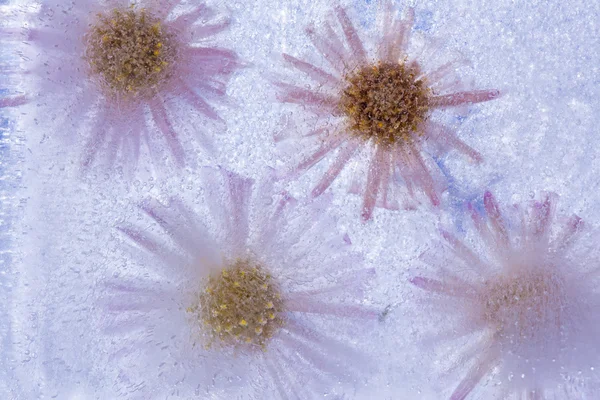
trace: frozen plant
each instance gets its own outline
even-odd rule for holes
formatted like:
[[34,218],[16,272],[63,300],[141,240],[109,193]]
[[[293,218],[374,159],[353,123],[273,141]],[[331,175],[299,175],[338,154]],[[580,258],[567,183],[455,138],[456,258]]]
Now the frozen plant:
[[206,168],[204,172],[204,191],[209,218],[177,198],[171,198],[166,206],[153,199],[141,204],[142,217],[134,224],[119,227],[131,257],[105,280],[100,301],[104,314],[100,330],[110,343],[108,352],[117,365],[119,394],[143,398],[173,395],[208,398],[297,399],[317,398],[340,382],[351,384],[358,373],[365,374],[369,367],[368,359],[352,343],[360,337],[358,331],[368,331],[370,323],[376,323],[379,313],[364,303],[363,292],[374,271],[361,266],[361,258],[348,249],[349,239],[334,232],[333,226],[318,207],[299,209],[294,199],[285,193],[273,197],[269,182],[259,187],[252,202],[253,181],[227,171]]
[[[224,99],[228,78],[241,64],[233,51],[215,46],[206,41],[229,26],[229,20],[219,17],[203,2],[180,4],[178,0],[156,1],[148,0],[132,3],[126,0],[88,1],[69,2],[52,0],[42,2],[39,11],[24,32],[26,47],[24,53],[28,81],[33,78],[29,94],[34,99],[38,124],[52,136],[61,133],[76,135],[71,142],[80,142],[80,136],[86,139],[81,165],[85,168],[96,162],[99,153],[103,153],[104,161],[113,166],[119,153],[124,163],[136,164],[144,142],[154,160],[161,157],[161,149],[167,146],[176,165],[185,165],[185,148],[180,132],[185,126],[177,113],[184,113],[219,121],[220,117],[209,102]],[[197,125],[192,128],[206,147],[209,142]],[[14,37],[16,33],[4,30],[3,35]]]
[[411,282],[420,289],[422,329],[432,331],[425,343],[434,343],[442,353],[438,360],[460,379],[449,396],[450,400],[475,399],[573,399],[593,398],[600,382],[596,369],[600,354],[599,333],[596,311],[600,305],[597,241],[583,235],[583,221],[575,215],[565,218],[557,216],[557,195],[547,193],[541,201],[533,201],[525,207],[516,205],[504,213],[490,192],[484,195],[484,215],[472,208],[473,234],[462,239],[448,231],[441,231],[446,246],[432,248],[422,256],[427,272],[412,278]]
[[[370,49],[361,39],[346,10],[340,6],[334,9],[342,34],[337,32],[328,20],[320,33],[312,25],[306,29],[306,34],[321,56],[318,61],[305,61],[288,54],[282,55],[287,63],[297,74],[286,82],[276,82],[281,101],[300,105],[317,119],[302,134],[304,144],[309,146],[309,141],[316,142],[316,147],[289,171],[289,176],[300,174],[317,164],[327,155],[337,150],[336,156],[322,178],[311,192],[314,197],[321,195],[347,165],[364,150],[370,158],[363,191],[362,220],[371,219],[375,205],[393,209],[398,207],[398,196],[390,193],[398,180],[403,180],[410,199],[414,197],[417,191],[424,191],[433,205],[439,205],[441,188],[432,175],[432,169],[437,168],[428,155],[427,148],[430,152],[455,148],[478,162],[481,158],[480,154],[457,137],[451,129],[434,120],[434,111],[495,99],[500,93],[496,90],[482,90],[460,91],[460,83],[452,72],[461,64],[456,60],[444,59],[442,46],[430,44],[410,54],[410,42],[414,19],[414,10],[409,8],[405,19],[396,18],[390,1],[382,0],[379,10],[379,25],[381,36]],[[282,137],[295,137],[294,127]],[[330,66],[327,70],[320,67],[322,61]],[[303,80],[304,75],[310,80],[308,86]]]

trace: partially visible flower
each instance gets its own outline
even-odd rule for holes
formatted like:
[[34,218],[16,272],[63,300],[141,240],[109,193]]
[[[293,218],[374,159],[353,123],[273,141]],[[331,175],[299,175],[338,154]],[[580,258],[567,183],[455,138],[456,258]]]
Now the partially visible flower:
[[[177,112],[188,106],[192,107],[193,112],[216,121],[221,119],[209,102],[224,99],[227,80],[240,64],[234,52],[205,42],[229,26],[229,20],[215,17],[215,12],[203,2],[179,7],[179,1],[171,0],[161,2],[149,0],[133,3],[126,0],[108,0],[99,2],[85,1],[74,2],[44,1],[36,18],[26,30],[26,41],[30,46],[32,54],[28,79],[33,78],[30,96],[35,97],[38,117],[45,129],[54,135],[61,132],[79,134],[87,138],[81,163],[84,168],[96,162],[99,154],[110,164],[114,164],[118,155],[126,162],[136,163],[144,143],[153,159],[160,158],[161,147],[167,146],[176,164],[184,165],[186,150],[180,138],[183,127],[175,118]],[[202,129],[197,124],[191,128],[206,142]],[[159,140],[154,139],[155,132],[159,133]]]
[[[298,213],[293,199],[285,193],[274,198],[267,186],[259,187],[252,203],[253,181],[227,171],[207,169],[205,190],[210,219],[206,219],[177,198],[171,198],[167,207],[152,199],[140,206],[148,220],[119,228],[132,245],[132,251],[139,265],[129,263],[114,276],[106,280],[103,298],[106,314],[102,331],[108,335],[115,360],[119,360],[121,389],[143,383],[139,396],[143,398],[169,393],[175,388],[181,397],[222,395],[226,398],[316,398],[341,379],[349,380],[357,373],[366,371],[366,358],[350,342],[346,329],[357,332],[365,329],[366,320],[377,320],[379,313],[363,304],[363,291],[374,271],[360,267],[361,259],[347,249],[347,238],[339,237],[317,209]],[[240,383],[247,397],[237,397],[230,393]]]
[[515,206],[507,213],[502,212],[492,194],[488,192],[484,195],[485,216],[472,209],[475,236],[463,241],[450,232],[441,231],[448,246],[423,254],[423,260],[436,271],[412,278],[412,283],[428,293],[423,302],[428,306],[420,309],[423,323],[430,324],[434,341],[446,355],[439,361],[451,371],[459,371],[461,381],[449,396],[450,400],[499,398],[514,399],[579,399],[597,394],[600,378],[596,370],[600,355],[599,328],[595,311],[600,307],[597,243],[580,243],[577,239],[581,234],[583,223],[579,217],[560,218],[556,214],[556,195],[550,194],[524,208]]
[[433,205],[439,205],[440,189],[432,176],[433,162],[427,158],[427,148],[433,151],[456,149],[478,162],[482,159],[478,152],[459,139],[452,130],[435,121],[433,111],[495,99],[500,93],[496,90],[459,91],[460,83],[452,72],[458,67],[458,60],[448,60],[443,57],[440,46],[432,45],[412,54],[409,45],[414,18],[414,9],[409,9],[405,20],[395,18],[390,1],[383,0],[380,10],[381,36],[370,52],[353,25],[345,9],[339,6],[334,9],[342,34],[338,34],[329,22],[324,23],[323,33],[319,33],[311,26],[305,30],[323,61],[331,67],[328,71],[320,67],[321,62],[308,62],[287,54],[282,55],[289,65],[307,77],[311,83],[306,85],[300,77],[295,77],[291,83],[277,82],[281,101],[300,105],[318,119],[302,137],[318,141],[318,147],[290,170],[292,175],[302,173],[317,164],[329,153],[338,151],[336,157],[312,192],[313,197],[319,196],[327,189],[349,162],[365,149],[371,158],[363,192],[362,219],[370,219],[376,204],[387,208],[398,208],[397,199],[390,192],[398,179],[403,180],[410,197],[414,197],[416,191],[424,191]]

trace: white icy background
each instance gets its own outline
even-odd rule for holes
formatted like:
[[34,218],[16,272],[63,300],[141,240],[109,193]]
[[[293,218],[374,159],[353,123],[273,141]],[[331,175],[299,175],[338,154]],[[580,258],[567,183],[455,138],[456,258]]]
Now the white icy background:
[[[367,385],[347,394],[347,399],[437,399],[437,387],[434,362],[417,355],[411,345],[413,327],[403,323],[402,312],[412,260],[436,239],[438,220],[461,225],[462,201],[479,197],[489,187],[503,204],[529,199],[532,193],[548,189],[561,195],[560,208],[565,212],[577,212],[586,222],[600,227],[598,163],[599,127],[600,3],[595,1],[433,0],[410,3],[416,5],[416,27],[462,53],[473,64],[463,72],[476,88],[499,88],[505,93],[501,99],[471,107],[464,121],[448,115],[461,137],[485,156],[485,162],[477,167],[455,152],[441,161],[454,177],[444,212],[434,213],[425,207],[415,212],[394,212],[377,209],[372,223],[359,223],[360,197],[346,193],[352,173],[349,169],[333,186],[334,206],[328,211],[337,218],[340,232],[348,232],[356,248],[364,252],[369,263],[378,268],[378,288],[372,295],[376,301],[398,305],[368,346],[381,364],[379,371],[364,371]],[[82,180],[76,167],[80,148],[68,150],[60,139],[32,121],[32,108],[14,112],[1,111],[17,122],[10,136],[13,155],[7,159],[5,148],[0,149],[5,172],[1,170],[3,190],[0,253],[0,351],[0,398],[48,398],[71,399],[110,398],[109,365],[94,362],[96,332],[89,329],[97,281],[109,263],[118,261],[111,254],[113,226],[131,213],[135,203],[146,196],[194,192],[201,184],[192,168],[159,180],[146,177],[132,182],[97,170]],[[271,137],[285,112],[302,113],[301,109],[271,103],[272,90],[264,75],[284,67],[276,55],[285,50],[295,55],[314,51],[302,31],[307,24],[329,16],[331,0],[294,1],[255,0],[226,3],[234,19],[233,28],[218,41],[237,50],[250,66],[235,76],[228,89],[236,108],[220,108],[229,130],[216,135],[217,158],[199,164],[217,163],[258,180],[266,166],[280,166]],[[365,27],[373,25],[374,5],[363,0],[348,2]],[[300,197],[308,194],[323,164],[287,188]],[[14,8],[0,1],[0,16],[9,15]],[[11,209],[12,221],[4,215],[8,204],[22,205]],[[14,191],[9,185],[20,180],[20,186]]]

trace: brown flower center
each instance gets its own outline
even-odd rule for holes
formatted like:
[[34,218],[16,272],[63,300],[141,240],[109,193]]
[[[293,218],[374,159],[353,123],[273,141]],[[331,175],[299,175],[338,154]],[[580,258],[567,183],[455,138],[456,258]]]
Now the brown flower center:
[[107,14],[99,14],[96,21],[85,36],[86,46],[85,56],[91,68],[92,73],[100,76],[103,86],[107,87],[110,92],[120,94],[134,94],[154,88],[166,80],[169,75],[176,56],[175,42],[172,35],[164,29],[159,19],[147,13],[145,9],[137,10],[132,7],[125,9],[115,9]]
[[489,286],[483,301],[485,319],[494,326],[499,335],[514,341],[518,341],[536,336],[554,333],[560,329],[561,311],[564,298],[564,291],[562,282],[556,275],[548,273],[533,273],[509,279],[502,278]]
[[430,91],[423,79],[418,79],[420,72],[417,66],[410,67],[403,63],[378,63],[380,64],[366,66],[346,76],[347,86],[342,93],[339,105],[342,112],[346,115],[352,131],[368,140],[372,138],[381,144],[392,144],[411,140],[414,134],[418,134],[418,125],[427,118],[429,107],[428,102]]
[[218,341],[221,345],[250,348],[258,346],[263,349],[267,343],[275,334],[283,324],[283,317],[284,305],[277,282],[259,265],[249,260],[237,260],[229,267],[216,274],[209,276],[204,289],[199,295],[197,304],[187,310],[192,313],[201,321],[209,337],[208,346]]

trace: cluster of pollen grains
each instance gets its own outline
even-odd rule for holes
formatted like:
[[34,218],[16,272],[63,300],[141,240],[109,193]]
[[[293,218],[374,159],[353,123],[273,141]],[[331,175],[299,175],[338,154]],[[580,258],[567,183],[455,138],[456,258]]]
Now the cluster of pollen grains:
[[364,67],[346,76],[347,85],[343,91],[339,103],[342,113],[346,115],[352,131],[368,140],[372,139],[382,144],[392,144],[410,141],[418,131],[418,127],[427,117],[429,109],[429,98],[431,91],[423,79],[419,79],[420,71],[417,65],[409,65],[401,63],[381,63]]
[[264,349],[267,343],[275,334],[283,324],[282,313],[284,309],[284,305],[277,282],[259,265],[248,260],[237,260],[229,267],[216,274],[209,276],[205,288],[199,295],[197,304],[187,310],[194,314],[203,326],[203,331],[209,334],[209,346],[215,342],[227,346],[252,348],[257,346]]
[[561,313],[564,297],[564,290],[562,281],[554,274],[538,272],[526,274],[508,279],[504,277],[490,284],[486,289],[483,301],[485,320],[495,328],[497,334],[512,341],[517,341],[531,339],[537,336],[551,333],[560,329],[561,321]]
[[167,79],[176,56],[175,44],[172,35],[164,29],[160,20],[154,17],[144,9],[137,10],[132,7],[125,9],[115,9],[107,14],[99,14],[96,23],[92,25],[86,36],[86,51],[85,56],[90,66],[92,73],[100,76],[104,85],[113,93],[126,94],[136,94],[142,91],[156,87]]

